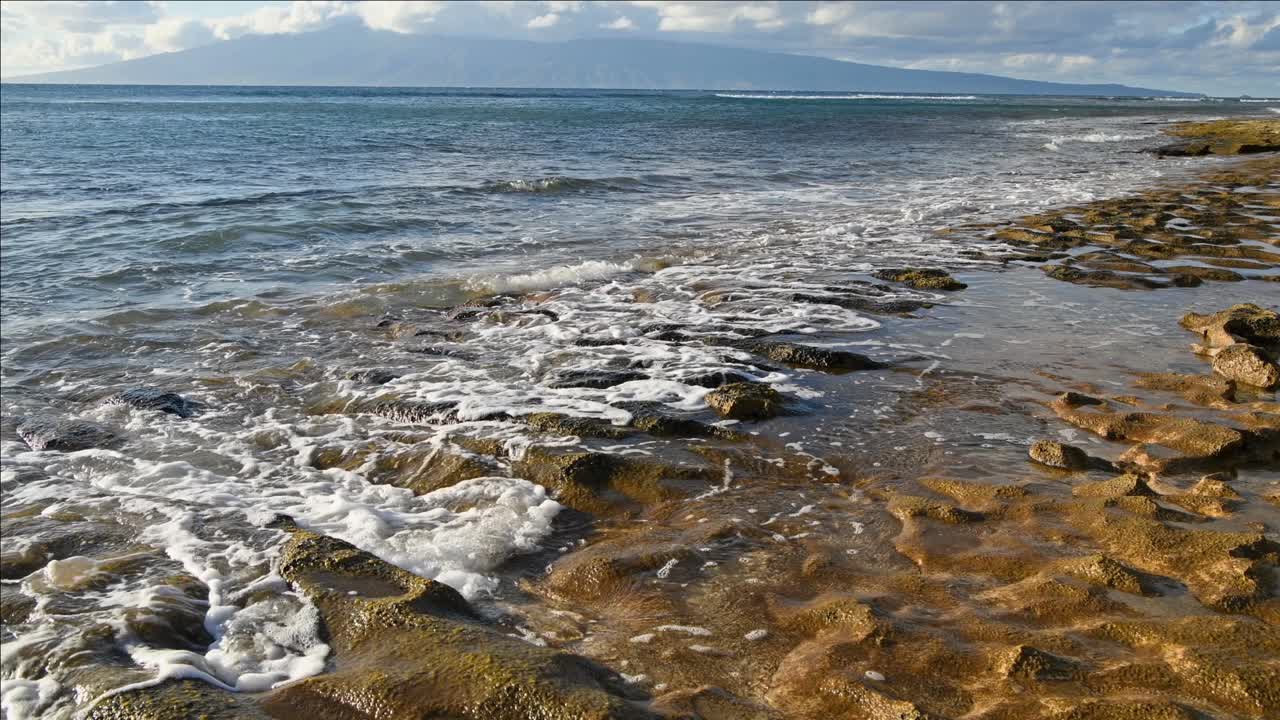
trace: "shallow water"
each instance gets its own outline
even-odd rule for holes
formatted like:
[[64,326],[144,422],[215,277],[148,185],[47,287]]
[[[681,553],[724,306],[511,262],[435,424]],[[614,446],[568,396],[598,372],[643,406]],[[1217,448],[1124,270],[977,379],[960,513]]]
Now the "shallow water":
[[[1133,152],[1160,142],[1159,123],[1258,111],[1243,104],[1046,98],[746,97],[730,94],[39,87],[3,86],[3,408],[6,419],[29,415],[95,420],[123,437],[116,447],[67,453],[30,450],[6,423],[3,439],[4,553],[32,572],[5,578],[3,592],[35,603],[22,622],[4,624],[4,707],[9,717],[68,716],[104,689],[187,676],[250,692],[321,671],[327,655],[311,606],[272,569],[285,534],[267,526],[276,515],[350,542],[414,573],[445,582],[516,627],[526,600],[517,585],[598,530],[510,469],[531,442],[571,445],[579,441],[536,434],[508,418],[546,410],[625,423],[627,401],[655,401],[709,421],[697,376],[725,370],[768,382],[795,398],[802,413],[752,429],[790,455],[812,455],[817,479],[840,471],[820,458],[863,447],[876,468],[907,448],[892,437],[899,407],[928,377],[972,375],[974,383],[1033,382],[1039,367],[1091,376],[1099,364],[1124,365],[1140,350],[1172,359],[1185,342],[1173,322],[1189,300],[1205,311],[1257,294],[1259,282],[1167,294],[1082,290],[1022,268],[1002,272],[965,252],[992,244],[972,234],[936,235],[940,228],[1109,196],[1187,172],[1192,163]],[[458,437],[497,441],[507,454],[484,476],[422,495],[369,481],[371,469],[317,468],[318,452],[376,442],[461,453]],[[704,338],[733,339],[767,331],[906,363],[910,371],[829,376],[768,366],[742,350],[662,338],[672,328]],[[910,439],[942,454],[1026,445],[1026,421],[994,419],[984,427],[918,426]],[[957,296],[859,285],[876,268],[907,264],[947,265],[972,288]],[[814,528],[862,523],[782,486],[754,509]],[[114,393],[139,385],[174,391],[204,406],[192,419],[102,402]],[[455,405],[447,423],[431,425],[347,411],[362,400],[390,398]],[[927,321],[841,306],[850,291],[871,303],[932,299]],[[590,444],[617,454],[667,456],[678,452],[663,441],[630,438]],[[602,389],[562,386],[572,372],[626,370],[640,377]],[[496,312],[451,312],[460,302],[497,293],[522,297]],[[89,680],[70,672],[86,651],[111,671]],[[347,373],[373,368],[397,376],[385,385],[365,384]],[[725,485],[706,488],[725,513],[733,513],[727,467]],[[147,623],[187,628],[158,641]]]

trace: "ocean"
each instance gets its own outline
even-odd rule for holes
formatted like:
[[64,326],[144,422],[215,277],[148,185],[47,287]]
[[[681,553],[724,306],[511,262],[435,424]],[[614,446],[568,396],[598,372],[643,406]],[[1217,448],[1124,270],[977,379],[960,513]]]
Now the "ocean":
[[[1167,122],[1260,114],[1275,104],[1201,100],[718,92],[615,92],[556,90],[31,86],[0,86],[0,235],[2,239],[4,591],[10,604],[2,630],[5,717],[68,717],[106,692],[182,676],[250,692],[324,671],[328,651],[309,600],[274,569],[286,533],[268,526],[277,515],[353,544],[410,572],[446,583],[517,632],[522,582],[587,539],[590,525],[501,461],[484,477],[422,493],[371,481],[374,465],[320,468],[319,453],[391,442],[450,451],[459,435],[496,442],[513,462],[535,441],[574,445],[574,438],[546,438],[515,419],[538,411],[626,424],[638,403],[657,403],[675,413],[705,413],[706,375],[731,372],[769,383],[806,403],[808,438],[844,442],[819,421],[856,403],[821,380],[758,363],[721,345],[672,342],[673,331],[716,338],[782,334],[824,347],[857,347],[887,361],[926,351],[933,368],[950,362],[941,346],[966,332],[953,323],[936,339],[876,312],[816,300],[883,267],[944,267],[968,281],[998,267],[981,254],[994,243],[980,234],[944,230],[1122,194],[1224,160],[1159,159],[1149,153]],[[115,443],[69,453],[30,450],[13,428],[28,417],[87,420],[112,430]],[[189,418],[106,401],[131,387],[177,393],[192,404]],[[349,412],[356,404],[387,399],[449,410],[446,419]],[[927,291],[887,285],[874,290],[876,303],[945,301]],[[616,441],[601,446],[622,456],[662,454],[655,440]],[[195,615],[194,629],[147,633],[149,612],[172,628],[174,613]],[[993,302],[1012,290],[976,281],[975,297]],[[496,295],[519,299],[496,312],[478,300]],[[1029,295],[1020,323],[1035,326],[1037,301]]]

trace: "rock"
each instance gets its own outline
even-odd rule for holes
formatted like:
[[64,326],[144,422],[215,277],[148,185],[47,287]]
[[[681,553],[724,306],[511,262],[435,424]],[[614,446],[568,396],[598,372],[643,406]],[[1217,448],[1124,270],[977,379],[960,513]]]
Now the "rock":
[[703,686],[696,689],[674,691],[661,696],[655,700],[655,707],[663,712],[674,717],[687,718],[697,718],[701,720],[782,720],[782,716],[771,708],[736,696],[720,688],[712,686]]
[[1161,273],[1175,275],[1186,275],[1195,277],[1205,280],[1210,280],[1224,282],[1237,282],[1246,279],[1243,275],[1226,269],[1187,265],[1168,266],[1160,268]]
[[167,392],[154,388],[133,388],[108,398],[107,403],[117,405],[127,405],[138,409],[153,410],[175,415],[182,418],[188,418],[192,416],[198,411],[199,407],[197,403],[187,400],[175,393]]
[[706,396],[706,403],[722,417],[741,420],[761,420],[775,417],[782,409],[782,396],[768,384],[749,382],[751,383],[731,383],[714,390]]
[[544,432],[588,438],[611,439],[620,439],[630,434],[626,429],[598,419],[570,416],[559,413],[546,412],[530,414],[521,418],[530,427]]
[[1152,443],[1172,449],[1192,458],[1222,458],[1244,448],[1246,437],[1243,432],[1231,427],[1185,417],[1155,413],[1133,412],[1110,412],[1106,410],[1095,410],[1071,405],[1064,395],[1053,403],[1054,410],[1061,418],[1078,427],[1089,430],[1109,440],[1123,440],[1139,443]]
[[1045,274],[1054,279],[1066,282],[1094,287],[1106,287],[1124,289],[1153,289],[1169,287],[1169,284],[1142,276],[1118,273],[1106,270],[1099,270],[1087,271],[1066,265],[1046,265],[1041,267]]
[[1233,383],[1223,378],[1210,375],[1189,375],[1174,373],[1139,373],[1136,386],[1144,389],[1173,392],[1198,405],[1209,406],[1219,406],[1234,401],[1235,389]]
[[346,378],[360,383],[372,385],[383,385],[396,379],[400,376],[387,370],[377,369],[370,369],[368,370],[360,370],[348,372]]
[[37,417],[20,419],[17,424],[16,431],[19,437],[33,450],[49,450],[65,452],[72,452],[93,448],[108,448],[120,443],[120,438],[114,432],[98,424],[81,420],[57,420]]
[[1029,451],[1029,455],[1032,460],[1040,464],[1059,469],[1074,470],[1082,470],[1087,469],[1091,460],[1085,451],[1073,446],[1049,440],[1040,440],[1033,444]]
[[965,289],[967,285],[954,279],[950,274],[943,270],[924,268],[896,268],[880,270],[872,274],[876,278],[905,284],[918,289],[933,289],[951,291]]
[[714,389],[730,383],[753,382],[751,378],[736,372],[728,371],[715,371],[682,378],[678,381],[688,385]]
[[1192,139],[1194,143],[1201,143],[1207,146],[1206,152],[1223,155],[1245,154],[1280,150],[1280,120],[1249,118],[1245,119],[1225,119],[1200,122],[1184,122],[1164,131],[1171,135]]
[[1240,494],[1228,484],[1222,480],[1209,476],[1204,476],[1189,490],[1192,494],[1215,498],[1220,498],[1232,500],[1237,500],[1241,498]]
[[653,504],[703,491],[719,478],[719,473],[706,467],[673,465],[602,452],[579,451],[561,452],[535,446],[528,449],[521,460],[514,463],[512,469],[516,475],[541,485],[554,493],[556,500],[576,510],[604,514],[620,509]]
[[1112,498],[1130,496],[1154,496],[1155,494],[1143,480],[1135,475],[1125,474],[1110,480],[1085,483],[1072,488],[1073,495],[1080,497],[1099,497]]
[[577,388],[606,389],[628,382],[649,379],[646,375],[632,371],[577,370],[560,373],[552,376],[546,384],[548,388],[557,389]]
[[1253,304],[1236,304],[1226,310],[1208,315],[1189,313],[1181,318],[1179,322],[1184,328],[1199,333],[1206,348],[1225,347],[1240,342],[1251,344],[1273,351],[1280,351],[1280,316],[1273,310],[1265,309]]
[[875,361],[864,355],[845,351],[814,347],[789,342],[758,340],[751,340],[734,344],[742,349],[762,355],[770,360],[792,366],[829,371],[854,371],[886,368],[886,364]]
[[614,406],[632,413],[631,427],[657,437],[719,437],[725,439],[738,439],[740,434],[695,420],[674,415],[661,403],[645,401],[625,401]]
[[1212,368],[1215,373],[1230,380],[1271,390],[1280,384],[1280,368],[1261,348],[1243,343],[1235,343],[1219,350],[1214,356]]
[[1098,585],[1128,593],[1140,595],[1148,594],[1141,578],[1135,571],[1104,554],[1095,554],[1089,556],[1063,561],[1057,568],[1060,572]]
[[1010,650],[1000,661],[999,670],[1003,677],[1037,681],[1059,681],[1075,679],[1081,675],[1079,663],[1038,649],[1027,645],[1018,645]]
[[275,689],[262,698],[262,707],[272,716],[294,718],[455,718],[459,720],[526,720],[533,717],[549,720],[646,720],[659,717],[634,702],[642,696],[613,672],[585,658],[528,643],[504,633],[479,618],[462,597],[448,586],[412,575],[342,541],[295,529],[280,561],[279,574],[307,594],[317,608],[337,664],[332,671]]
[[890,513],[904,522],[912,518],[925,517],[935,520],[952,524],[962,524],[978,521],[984,518],[983,514],[962,509],[945,503],[935,502],[923,497],[906,495],[895,495],[890,501],[887,508]]

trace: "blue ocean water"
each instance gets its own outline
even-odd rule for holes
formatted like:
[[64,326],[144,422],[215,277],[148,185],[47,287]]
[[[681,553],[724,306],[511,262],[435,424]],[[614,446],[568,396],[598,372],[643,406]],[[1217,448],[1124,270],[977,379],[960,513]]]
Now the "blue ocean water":
[[[21,529],[4,533],[4,552],[22,559],[64,542],[68,522],[83,541],[20,584],[49,608],[2,627],[5,711],[12,717],[70,717],[98,692],[170,673],[252,691],[322,671],[326,652],[305,599],[280,586],[272,568],[283,535],[264,526],[276,513],[354,544],[417,574],[447,582],[477,602],[501,600],[516,574],[541,571],[555,543],[580,543],[586,530],[553,524],[560,507],[539,487],[498,466],[494,476],[421,496],[313,462],[321,448],[449,448],[458,434],[496,442],[516,456],[534,434],[515,418],[543,410],[625,423],[627,402],[661,403],[673,412],[706,415],[707,373],[739,373],[782,387],[821,419],[850,401],[811,377],[772,367],[716,341],[779,332],[832,348],[853,344],[884,359],[920,350],[884,339],[888,317],[821,300],[834,287],[859,288],[871,303],[946,301],[908,288],[868,284],[877,267],[918,263],[967,272],[994,265],[973,252],[992,246],[981,234],[939,230],[1117,194],[1190,171],[1191,162],[1146,154],[1168,121],[1263,113],[1268,105],[1227,101],[668,92],[29,86],[0,85],[0,250],[3,329],[0,380],[5,425],[0,454],[5,511]],[[201,647],[146,644],[128,633],[130,619],[173,611],[147,600],[177,576],[205,593],[195,604],[214,643]],[[118,444],[71,454],[32,451],[12,430],[16,416],[90,420],[113,430]],[[103,401],[137,386],[179,393],[202,409],[182,419]],[[107,593],[77,593],[77,583],[120,554],[145,556],[144,571],[122,575]],[[356,410],[381,400],[453,407],[449,421],[421,423]],[[566,383],[564,378],[623,371],[632,379],[602,388]],[[497,294],[509,299],[497,309],[456,306]],[[946,339],[929,355],[931,368],[947,362]],[[85,648],[103,658],[83,677]],[[625,452],[663,452],[647,439]],[[896,377],[874,404],[890,400]]]
[[941,209],[1029,202],[1000,193],[1010,179],[1042,189],[1043,198],[1099,193],[1151,170],[1152,159],[1123,152],[1156,142],[1153,122],[1261,110],[1238,102],[973,97],[917,99],[876,96],[761,96],[749,94],[387,89],[31,86],[8,84],[1,91],[5,325],[94,316],[123,308],[177,307],[254,296],[298,297],[346,285],[553,264],[583,258],[609,259],[647,248],[714,247],[721,238],[792,221],[811,224],[915,219]]

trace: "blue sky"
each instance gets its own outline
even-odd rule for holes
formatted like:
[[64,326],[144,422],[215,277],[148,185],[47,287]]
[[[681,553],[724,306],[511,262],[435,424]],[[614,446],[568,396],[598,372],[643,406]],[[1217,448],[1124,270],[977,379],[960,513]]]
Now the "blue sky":
[[553,41],[581,37],[619,36],[646,37],[763,49],[912,68],[984,72],[1023,78],[1072,82],[1113,82],[1224,95],[1280,96],[1280,2],[638,2],[557,0],[529,2],[364,2],[333,0],[282,2],[0,2],[0,64],[4,76],[77,68],[188,48],[251,33],[309,32],[352,17],[375,29],[418,34],[471,34]]

